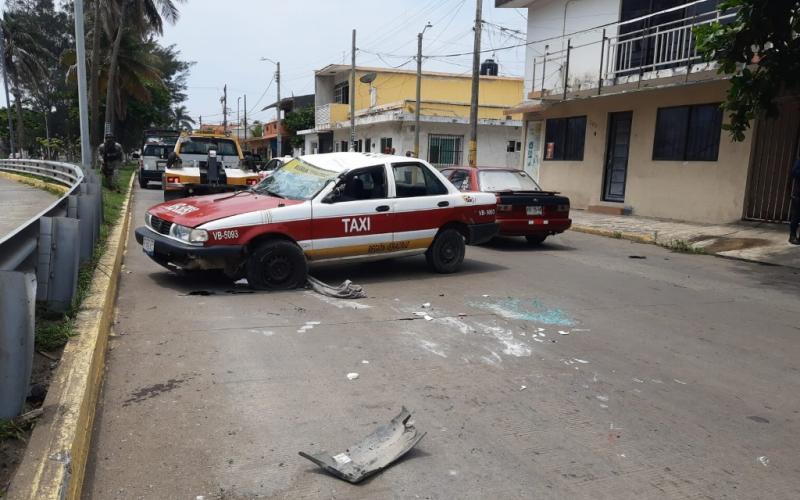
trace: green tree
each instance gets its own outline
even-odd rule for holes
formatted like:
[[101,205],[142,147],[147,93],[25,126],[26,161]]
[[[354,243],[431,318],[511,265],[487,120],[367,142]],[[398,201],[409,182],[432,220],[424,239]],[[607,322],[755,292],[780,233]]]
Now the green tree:
[[315,124],[315,114],[313,106],[309,106],[298,110],[294,111],[286,115],[283,120],[284,128],[290,136],[290,143],[293,148],[299,147],[304,144],[304,138],[296,135],[298,131],[314,128]]
[[172,110],[172,115],[173,125],[176,129],[186,131],[191,131],[195,122],[188,114],[188,109],[183,105],[175,106]]
[[250,128],[251,136],[254,137],[262,137],[263,133],[263,125],[259,120],[255,120],[254,119],[253,124]]
[[776,99],[780,94],[797,92],[800,70],[800,2],[793,0],[726,0],[720,4],[720,10],[737,9],[735,20],[726,24],[716,22],[696,28],[698,50],[708,60],[716,60],[719,65],[719,73],[731,75],[729,89],[723,106],[730,116],[730,123],[723,125],[735,141],[743,141],[753,119],[763,113],[773,117],[777,112]]

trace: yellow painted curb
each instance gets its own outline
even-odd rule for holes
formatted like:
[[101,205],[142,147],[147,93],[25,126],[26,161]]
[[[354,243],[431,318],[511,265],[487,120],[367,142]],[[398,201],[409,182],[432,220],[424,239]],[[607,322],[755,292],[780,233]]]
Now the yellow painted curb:
[[0,172],[0,177],[8,180],[17,182],[47,191],[55,191],[60,192],[63,196],[69,189],[69,188],[57,182],[49,182],[42,180],[21,175],[8,172]]
[[653,237],[643,235],[635,233],[629,233],[587,226],[573,225],[571,229],[578,232],[595,235],[619,239],[623,239],[640,243],[651,244],[656,242]]
[[121,266],[130,223],[134,176],[132,176],[127,197],[121,211],[122,217],[107,239],[107,247],[94,272],[91,287],[76,317],[76,334],[67,344],[43,406],[44,413],[33,432],[23,460],[13,479],[7,495],[8,499],[45,500],[80,499],[97,401],[104,373],[109,330],[112,322]]

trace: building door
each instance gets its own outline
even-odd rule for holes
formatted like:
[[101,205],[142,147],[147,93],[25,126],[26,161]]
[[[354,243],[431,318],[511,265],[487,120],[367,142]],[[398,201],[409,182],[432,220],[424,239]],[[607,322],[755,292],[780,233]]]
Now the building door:
[[800,134],[800,103],[787,101],[779,105],[779,113],[777,117],[758,121],[754,140],[748,184],[745,219],[778,222],[788,222],[792,183],[789,175],[794,159],[798,157],[798,141]]
[[604,201],[617,202],[624,202],[629,152],[632,112],[609,113],[608,134],[608,139],[605,163],[604,188],[603,197]]

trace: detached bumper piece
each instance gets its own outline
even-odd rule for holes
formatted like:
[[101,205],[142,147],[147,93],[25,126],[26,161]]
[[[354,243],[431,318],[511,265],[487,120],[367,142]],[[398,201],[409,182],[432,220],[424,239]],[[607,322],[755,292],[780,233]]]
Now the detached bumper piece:
[[494,223],[474,224],[468,226],[469,234],[468,244],[476,245],[485,243],[497,235],[500,229],[500,224],[495,222]]
[[300,455],[316,464],[332,475],[349,482],[355,484],[372,475],[381,471],[409,451],[424,437],[426,433],[419,433],[415,427],[410,423],[411,414],[404,406],[401,412],[387,424],[381,426],[360,442],[350,447],[343,452],[331,456],[328,452],[322,452],[312,455],[299,451]]

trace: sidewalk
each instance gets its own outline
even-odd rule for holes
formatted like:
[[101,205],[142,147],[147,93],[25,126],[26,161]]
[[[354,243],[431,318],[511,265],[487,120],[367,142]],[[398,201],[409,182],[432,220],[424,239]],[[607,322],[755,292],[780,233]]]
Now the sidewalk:
[[571,214],[573,225],[572,229],[581,232],[625,239],[646,243],[652,243],[682,251],[705,253],[773,265],[800,268],[800,246],[788,244],[788,229],[786,225],[743,221],[735,224],[715,225],[683,222],[634,216],[617,216],[591,213],[581,210],[573,210]]

